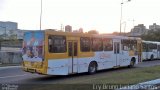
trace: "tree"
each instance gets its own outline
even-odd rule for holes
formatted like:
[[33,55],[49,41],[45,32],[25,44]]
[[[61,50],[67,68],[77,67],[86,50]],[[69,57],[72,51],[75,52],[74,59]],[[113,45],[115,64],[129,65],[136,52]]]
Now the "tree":
[[87,32],[90,34],[99,34],[99,32],[95,30],[91,30]]
[[18,31],[16,30],[9,30],[8,37],[9,40],[17,40],[17,35]]
[[160,41],[160,29],[155,30],[157,31],[150,30],[149,29],[148,34],[145,34],[141,35],[141,37],[143,40],[152,41]]

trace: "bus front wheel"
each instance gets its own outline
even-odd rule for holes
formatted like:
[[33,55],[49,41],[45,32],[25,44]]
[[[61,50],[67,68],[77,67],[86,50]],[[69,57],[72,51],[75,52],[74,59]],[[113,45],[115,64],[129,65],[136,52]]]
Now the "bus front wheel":
[[96,73],[97,69],[97,63],[95,62],[91,62],[89,65],[88,69],[88,73],[91,74],[92,74]]

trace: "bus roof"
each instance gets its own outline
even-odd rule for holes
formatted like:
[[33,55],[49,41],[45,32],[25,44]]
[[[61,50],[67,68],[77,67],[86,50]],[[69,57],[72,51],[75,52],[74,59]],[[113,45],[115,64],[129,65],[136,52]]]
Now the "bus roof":
[[160,42],[154,41],[148,41],[142,40],[143,44],[144,43],[150,44],[148,43],[156,44],[160,45]]
[[62,35],[73,36],[77,37],[76,36],[91,37],[100,37],[100,38],[104,37],[109,38],[113,38],[118,39],[116,38],[123,39],[128,39],[141,40],[141,38],[134,37],[120,36],[116,35],[104,34],[92,34],[84,33],[70,32],[63,32],[51,30],[37,30],[33,31],[27,31],[30,32],[46,32],[44,33],[49,35],[49,34],[53,35],[51,34],[56,35]]

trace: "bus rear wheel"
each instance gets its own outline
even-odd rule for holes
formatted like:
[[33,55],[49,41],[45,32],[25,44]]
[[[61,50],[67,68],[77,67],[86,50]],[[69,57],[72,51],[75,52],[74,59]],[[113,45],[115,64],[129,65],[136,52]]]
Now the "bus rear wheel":
[[135,59],[132,59],[129,66],[128,67],[130,68],[134,67],[135,63]]
[[97,63],[95,62],[91,62],[89,65],[88,69],[88,73],[91,74],[92,74],[96,73],[97,69]]
[[154,55],[151,55],[150,59],[151,61],[154,60]]

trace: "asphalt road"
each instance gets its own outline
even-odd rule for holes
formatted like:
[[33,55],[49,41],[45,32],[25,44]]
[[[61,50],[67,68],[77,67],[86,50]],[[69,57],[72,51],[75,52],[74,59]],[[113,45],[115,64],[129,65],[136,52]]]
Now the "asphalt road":
[[[21,67],[0,67],[0,81],[1,85],[2,83],[6,83],[23,84],[72,84],[73,79],[74,80],[76,80],[81,81],[78,83],[85,83],[85,80],[93,78],[91,79],[93,79],[97,77],[98,76],[104,76],[113,72],[123,72],[121,71],[125,72],[129,70],[130,70],[130,68],[126,68],[114,69],[109,70],[101,71],[93,75],[86,75],[86,73],[73,75],[65,76],[55,76],[41,75],[29,73],[22,71]],[[160,60],[157,60],[153,61],[148,61],[140,63],[133,68],[131,69],[140,68],[153,66],[160,65]]]

